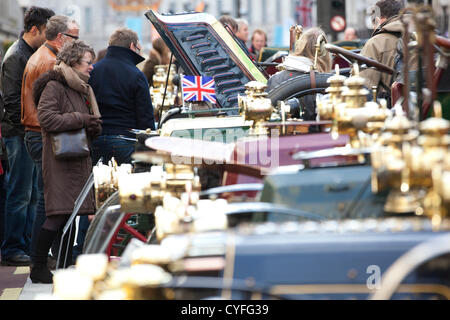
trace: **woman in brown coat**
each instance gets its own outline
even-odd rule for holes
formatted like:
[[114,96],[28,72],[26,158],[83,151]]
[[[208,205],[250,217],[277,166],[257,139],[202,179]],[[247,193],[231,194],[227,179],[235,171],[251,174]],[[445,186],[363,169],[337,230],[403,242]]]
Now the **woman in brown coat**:
[[[93,68],[92,64],[96,55],[92,48],[81,41],[78,40],[65,45],[58,55],[55,67],[36,80],[33,93],[38,110],[38,119],[42,129],[43,145],[42,160],[45,204],[47,217],[40,231],[37,242],[35,263],[31,268],[30,278],[33,282],[52,283],[52,275],[47,266],[47,257],[49,249],[58,232],[64,227],[73,210],[75,201],[86,182],[92,170],[91,156],[65,160],[57,160],[53,153],[51,142],[51,134],[86,128],[89,140],[101,134],[101,121],[96,100],[92,90],[88,83],[89,75]],[[95,213],[95,206],[94,195],[92,189],[78,212],[82,215],[90,215]],[[65,257],[65,249],[69,246],[68,258],[70,262],[72,254],[71,250],[75,232],[72,230],[70,239],[63,239],[61,243],[63,253],[60,257]]]

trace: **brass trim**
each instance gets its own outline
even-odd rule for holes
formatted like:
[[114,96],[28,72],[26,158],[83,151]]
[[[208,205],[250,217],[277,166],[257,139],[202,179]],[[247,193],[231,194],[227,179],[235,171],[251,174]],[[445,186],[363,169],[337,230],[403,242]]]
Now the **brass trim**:
[[[334,294],[357,293],[372,293],[377,289],[369,289],[365,284],[314,284],[310,285],[277,285],[273,286],[269,293],[277,295],[284,294]],[[398,293],[435,293],[445,297],[450,301],[450,287],[444,285],[434,284],[403,284],[395,291]]]
[[405,285],[400,285],[396,292],[407,293],[409,292],[414,293],[435,293],[443,296],[450,300],[450,287],[444,285],[434,284],[417,284],[411,285],[403,284]]
[[250,300],[262,300],[262,294],[260,292],[256,292],[252,294]]
[[368,289],[366,285],[358,284],[352,285],[354,284],[313,284],[311,285],[277,285],[273,286],[270,292],[275,295],[280,294],[315,294],[338,293],[369,293],[371,290]]

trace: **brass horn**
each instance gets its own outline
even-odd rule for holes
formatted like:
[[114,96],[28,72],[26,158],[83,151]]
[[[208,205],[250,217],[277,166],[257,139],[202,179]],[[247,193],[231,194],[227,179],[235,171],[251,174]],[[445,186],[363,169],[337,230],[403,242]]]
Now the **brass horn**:
[[317,70],[317,65],[318,57],[320,56],[324,56],[326,53],[325,45],[327,42],[325,35],[322,34],[318,36],[315,46],[315,55],[313,69],[316,70]]

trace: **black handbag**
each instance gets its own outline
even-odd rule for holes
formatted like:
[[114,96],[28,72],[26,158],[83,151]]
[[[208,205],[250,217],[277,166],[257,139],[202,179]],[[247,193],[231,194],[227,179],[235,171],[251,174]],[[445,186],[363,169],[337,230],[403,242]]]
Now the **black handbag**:
[[66,132],[56,133],[51,135],[51,143],[54,155],[57,160],[71,159],[82,158],[86,157],[90,155],[87,136],[85,128]]
[[[85,127],[77,130],[55,133],[51,134],[51,143],[54,156],[58,160],[75,159],[80,158],[84,158],[90,155],[90,151]],[[74,111],[76,110],[66,92],[67,98],[72,106]]]

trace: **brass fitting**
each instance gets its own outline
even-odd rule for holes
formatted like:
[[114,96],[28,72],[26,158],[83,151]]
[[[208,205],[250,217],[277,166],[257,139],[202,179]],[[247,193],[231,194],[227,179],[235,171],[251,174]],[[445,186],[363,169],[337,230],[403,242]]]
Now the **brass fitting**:
[[255,81],[251,81],[245,85],[246,89],[245,94],[247,96],[238,96],[238,104],[241,114],[246,121],[249,120],[253,121],[253,124],[249,131],[249,135],[267,135],[269,132],[268,128],[264,126],[264,123],[270,119],[272,112],[272,105],[270,99],[266,98],[267,94],[265,91],[268,85]]

